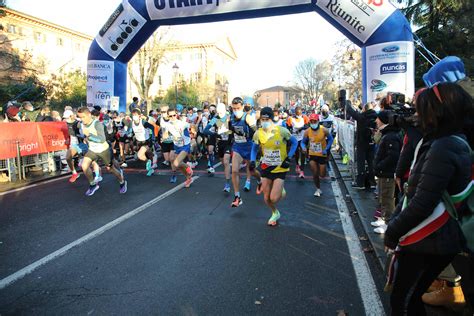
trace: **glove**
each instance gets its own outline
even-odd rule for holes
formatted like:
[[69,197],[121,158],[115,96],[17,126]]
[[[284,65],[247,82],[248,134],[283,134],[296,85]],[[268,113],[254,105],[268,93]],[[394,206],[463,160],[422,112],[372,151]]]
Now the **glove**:
[[254,171],[256,167],[256,163],[255,161],[251,161],[249,165],[249,169],[250,171]]
[[287,157],[282,163],[280,166],[282,168],[286,169],[290,167],[291,160],[290,157]]

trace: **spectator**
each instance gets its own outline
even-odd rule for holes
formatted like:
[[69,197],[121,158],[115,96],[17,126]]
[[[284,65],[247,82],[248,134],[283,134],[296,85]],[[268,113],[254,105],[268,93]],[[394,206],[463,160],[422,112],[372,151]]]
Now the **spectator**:
[[31,103],[32,102],[26,101],[22,103],[22,120],[24,121],[28,121],[35,122],[40,112],[40,109],[35,109]]
[[[365,189],[366,185],[372,188],[375,188],[375,179],[373,171],[374,147],[373,136],[373,131],[376,127],[375,120],[377,115],[373,108],[373,103],[366,103],[363,107],[362,112],[357,111],[349,104],[346,105],[346,112],[357,121],[356,140],[356,151],[357,171],[356,182],[352,184],[355,189]],[[368,171],[367,173],[365,165],[367,161]]]
[[129,110],[131,114],[133,110],[134,109],[135,109],[139,107],[138,104],[139,99],[137,97],[133,97],[133,101],[129,106]]
[[378,179],[379,199],[381,207],[381,217],[377,219],[378,220],[370,224],[375,227],[374,232],[380,234],[385,233],[387,227],[386,223],[390,218],[395,208],[395,181],[394,176],[401,148],[401,141],[398,128],[390,125],[388,125],[389,121],[389,114],[386,110],[378,113],[376,121],[377,127],[382,136],[374,161],[374,172]]
[[58,111],[52,111],[51,114],[52,119],[57,122],[62,121],[61,115],[60,115]]
[[41,110],[39,114],[36,119],[36,122],[49,122],[53,121],[53,119],[51,115],[51,111],[49,107],[50,106],[44,106]]
[[466,203],[463,192],[469,192],[468,188],[471,184],[471,163],[470,150],[465,142],[458,139],[452,135],[466,139],[462,133],[465,116],[474,117],[474,108],[472,98],[459,85],[451,83],[441,83],[423,91],[416,100],[416,108],[423,132],[423,141],[415,154],[415,162],[411,170],[406,189],[404,203],[399,203],[396,211],[389,223],[385,235],[385,245],[388,249],[397,250],[396,259],[396,270],[391,297],[392,315],[427,315],[422,301],[422,296],[434,280],[459,252],[467,251],[464,237],[458,223],[446,213],[444,206],[440,202],[443,192],[447,191],[450,196],[459,195],[460,201],[456,205],[461,215]]

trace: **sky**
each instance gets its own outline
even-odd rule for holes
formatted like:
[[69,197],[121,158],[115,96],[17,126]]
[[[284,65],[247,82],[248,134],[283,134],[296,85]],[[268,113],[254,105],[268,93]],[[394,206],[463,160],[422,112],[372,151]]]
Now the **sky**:
[[[229,80],[229,88],[231,93],[240,94],[251,94],[255,91],[277,85],[287,85],[294,81],[294,69],[299,62],[308,58],[314,58],[318,60],[331,59],[334,52],[334,44],[345,37],[316,13],[309,13],[274,17],[193,25],[185,25],[173,27],[173,33],[179,38],[199,38],[208,43],[226,36],[230,38],[238,57],[236,68],[236,73],[232,74]],[[7,0],[7,5],[11,8],[42,19],[94,36],[119,4],[121,0],[82,0],[78,1],[64,0]]]

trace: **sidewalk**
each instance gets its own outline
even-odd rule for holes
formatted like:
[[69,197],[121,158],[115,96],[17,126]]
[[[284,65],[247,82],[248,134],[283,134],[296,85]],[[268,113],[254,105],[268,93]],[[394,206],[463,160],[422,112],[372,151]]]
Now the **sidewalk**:
[[18,180],[10,182],[0,183],[0,193],[20,188],[25,187],[32,184],[49,180],[57,178],[71,173],[68,171],[57,171],[55,172],[44,172],[40,174],[36,175],[30,174],[27,175],[27,179],[23,180]]

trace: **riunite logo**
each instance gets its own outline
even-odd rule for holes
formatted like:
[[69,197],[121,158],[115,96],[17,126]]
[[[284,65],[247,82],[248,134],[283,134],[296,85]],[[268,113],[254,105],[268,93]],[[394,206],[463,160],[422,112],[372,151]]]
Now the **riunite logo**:
[[400,73],[406,73],[407,71],[407,64],[406,62],[403,62],[399,63],[393,63],[383,64],[380,69],[380,73],[381,75],[385,74]]
[[400,47],[395,45],[391,46],[388,46],[383,48],[382,51],[387,53],[399,51],[400,49]]

